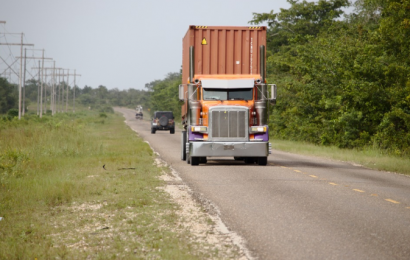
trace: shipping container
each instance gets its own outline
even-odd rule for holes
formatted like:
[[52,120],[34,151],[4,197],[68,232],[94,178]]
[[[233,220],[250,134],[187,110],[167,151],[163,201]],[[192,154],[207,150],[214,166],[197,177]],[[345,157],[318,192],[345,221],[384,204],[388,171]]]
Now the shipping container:
[[[189,84],[189,68],[189,50],[191,46],[194,48],[194,78],[244,78],[255,77],[259,78],[261,74],[260,67],[260,55],[259,46],[263,45],[266,46],[266,27],[262,26],[261,27],[217,26],[199,26],[191,25],[183,39],[182,64],[182,84]],[[185,105],[182,108],[182,115],[187,114],[187,109]],[[266,75],[265,70],[262,75]]]

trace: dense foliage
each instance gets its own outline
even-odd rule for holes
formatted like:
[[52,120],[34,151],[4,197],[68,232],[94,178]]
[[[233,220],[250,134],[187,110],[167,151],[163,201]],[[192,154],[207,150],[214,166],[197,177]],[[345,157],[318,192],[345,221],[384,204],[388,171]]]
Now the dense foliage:
[[326,145],[336,145],[342,148],[360,148],[366,146],[373,146],[398,155],[410,155],[410,66],[408,57],[410,53],[410,0],[362,0],[355,3],[355,12],[340,19],[343,13],[342,8],[349,6],[348,0],[335,0],[312,2],[288,0],[291,6],[288,10],[283,9],[278,13],[254,14],[254,19],[249,23],[256,24],[268,21],[268,54],[267,65],[269,82],[278,84],[278,103],[271,113],[270,126],[275,136],[279,138],[305,141]]
[[168,73],[164,80],[156,80],[146,84],[146,87],[151,94],[150,99],[149,107],[151,108],[151,114],[155,111],[173,111],[174,117],[178,119],[181,115],[181,105],[178,100],[178,87],[181,83],[182,79],[181,73]]
[[15,108],[18,106],[18,93],[15,85],[11,84],[4,78],[0,78],[0,114],[4,114],[8,112],[10,109]]

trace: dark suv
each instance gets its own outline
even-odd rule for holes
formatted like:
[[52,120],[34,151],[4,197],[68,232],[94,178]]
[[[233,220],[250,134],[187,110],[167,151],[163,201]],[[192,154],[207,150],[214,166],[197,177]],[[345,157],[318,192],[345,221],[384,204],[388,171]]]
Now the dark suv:
[[154,114],[153,118],[151,122],[151,133],[154,134],[158,130],[169,130],[171,135],[175,133],[175,126],[173,112],[169,111],[155,111]]

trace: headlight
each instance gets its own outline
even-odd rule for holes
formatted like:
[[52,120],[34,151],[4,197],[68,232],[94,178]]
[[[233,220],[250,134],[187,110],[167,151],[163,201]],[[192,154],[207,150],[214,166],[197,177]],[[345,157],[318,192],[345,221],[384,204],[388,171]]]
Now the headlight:
[[207,132],[207,127],[205,126],[191,126],[191,132]]
[[250,130],[251,133],[265,133],[267,129],[266,126],[252,126]]

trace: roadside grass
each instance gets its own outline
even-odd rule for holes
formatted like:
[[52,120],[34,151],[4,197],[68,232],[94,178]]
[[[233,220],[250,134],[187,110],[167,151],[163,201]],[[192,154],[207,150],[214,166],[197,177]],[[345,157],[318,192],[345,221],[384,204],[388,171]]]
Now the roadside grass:
[[279,150],[306,155],[322,157],[337,160],[358,164],[371,169],[393,172],[410,175],[410,160],[407,158],[383,154],[382,151],[370,148],[366,148],[362,150],[348,149],[342,149],[332,146],[319,146],[301,142],[282,140],[271,138],[272,148]]
[[[177,214],[179,206],[170,200],[170,196],[159,188],[165,183],[157,177],[170,170],[153,164],[156,156],[148,145],[123,123],[123,117],[115,114],[83,111],[73,114],[60,114],[39,118],[27,115],[22,120],[0,121],[0,218],[0,259],[135,259],[205,259],[226,258],[220,251],[202,242],[197,241],[183,224],[184,220]],[[235,250],[231,250],[231,257],[235,257]]]

